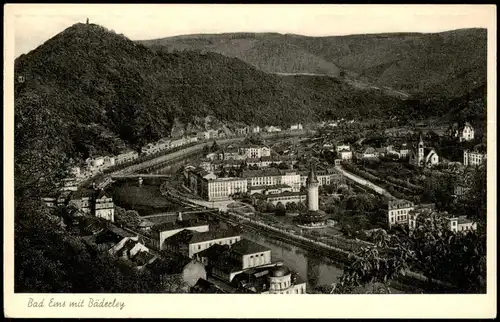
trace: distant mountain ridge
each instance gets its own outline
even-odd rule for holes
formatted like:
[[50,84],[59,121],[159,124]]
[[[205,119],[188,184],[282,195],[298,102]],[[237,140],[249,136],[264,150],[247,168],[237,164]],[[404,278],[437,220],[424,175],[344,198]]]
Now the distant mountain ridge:
[[433,95],[459,96],[481,86],[486,82],[487,30],[479,28],[461,29],[438,33],[394,33],[317,37],[272,33],[244,33],[198,34],[137,41],[155,50],[199,50],[216,52],[227,56],[241,59],[264,71],[274,73],[308,73],[338,76],[343,72],[359,80],[412,93],[425,93]]

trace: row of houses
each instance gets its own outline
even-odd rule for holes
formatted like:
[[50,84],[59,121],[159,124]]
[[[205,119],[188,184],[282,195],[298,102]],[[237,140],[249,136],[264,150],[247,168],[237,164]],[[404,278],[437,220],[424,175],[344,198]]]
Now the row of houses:
[[72,207],[82,213],[92,215],[96,217],[105,219],[111,222],[114,222],[114,216],[115,212],[113,198],[103,190],[94,188],[88,189],[83,188],[78,190],[63,190],[58,195],[40,198],[43,203],[50,208],[61,207]]

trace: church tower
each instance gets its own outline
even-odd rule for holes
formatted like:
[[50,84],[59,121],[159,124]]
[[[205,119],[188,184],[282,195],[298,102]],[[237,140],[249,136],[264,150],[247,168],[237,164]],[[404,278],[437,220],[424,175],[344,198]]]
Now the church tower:
[[312,167],[311,168],[310,172],[306,180],[307,193],[308,209],[310,211],[318,211],[319,209],[319,195],[318,191],[319,183]]
[[424,144],[422,135],[421,132],[419,136],[418,151],[417,163],[420,167],[423,163],[424,159]]

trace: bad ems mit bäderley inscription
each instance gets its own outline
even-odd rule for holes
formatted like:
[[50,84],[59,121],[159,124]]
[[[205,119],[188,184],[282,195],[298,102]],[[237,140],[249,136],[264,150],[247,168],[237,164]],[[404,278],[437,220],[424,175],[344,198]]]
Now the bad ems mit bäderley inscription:
[[115,297],[112,301],[104,298],[95,298],[81,299],[74,301],[65,301],[55,300],[54,298],[50,298],[47,302],[45,297],[41,300],[36,300],[33,298],[29,298],[27,305],[28,307],[39,308],[51,307],[56,308],[64,308],[68,307],[73,308],[85,307],[94,308],[119,308],[121,311],[124,307],[126,303],[118,301]]

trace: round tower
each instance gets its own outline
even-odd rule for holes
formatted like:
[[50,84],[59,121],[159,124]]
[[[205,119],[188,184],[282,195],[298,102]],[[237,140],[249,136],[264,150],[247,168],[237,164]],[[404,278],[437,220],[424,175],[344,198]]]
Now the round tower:
[[310,211],[318,211],[319,209],[319,191],[318,193],[319,183],[312,167],[311,169],[308,176],[306,180],[307,193],[308,209]]
[[143,178],[141,176],[140,178],[139,176],[138,181],[139,186],[142,186],[143,182]]

